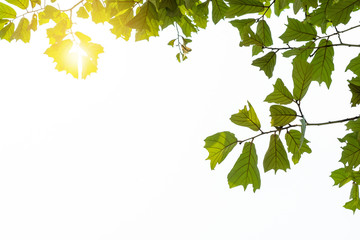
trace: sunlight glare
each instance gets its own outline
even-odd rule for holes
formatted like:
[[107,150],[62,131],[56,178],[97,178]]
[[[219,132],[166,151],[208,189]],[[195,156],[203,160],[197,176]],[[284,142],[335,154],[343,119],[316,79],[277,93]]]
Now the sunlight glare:
[[78,43],[74,43],[70,51],[70,53],[76,54],[74,55],[77,56],[77,61],[73,63],[77,65],[78,75],[78,80],[81,80],[82,78],[82,71],[83,69],[82,58],[87,55],[85,51],[82,49]]

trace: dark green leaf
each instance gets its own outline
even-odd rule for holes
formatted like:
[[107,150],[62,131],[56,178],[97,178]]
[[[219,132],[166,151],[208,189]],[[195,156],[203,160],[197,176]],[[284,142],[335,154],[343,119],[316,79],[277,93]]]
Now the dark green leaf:
[[233,123],[238,124],[236,125],[247,127],[255,131],[259,131],[261,127],[260,121],[259,120],[257,116],[255,111],[249,101],[248,103],[249,109],[248,111],[246,106],[244,106],[244,109],[238,111],[240,112],[232,115],[230,119]]
[[252,62],[252,65],[259,67],[260,69],[264,71],[266,76],[269,78],[271,78],[273,74],[273,72],[276,62],[276,53],[274,52],[269,52],[264,56],[260,58],[256,59]]
[[350,80],[349,82],[349,87],[352,94],[351,103],[353,104],[350,106],[354,107],[359,104],[360,104],[360,86],[353,84]]
[[350,169],[350,170],[357,167],[360,163],[360,146],[359,142],[357,138],[354,134],[347,134],[343,139],[346,143],[346,145],[341,149],[343,149],[342,154],[340,161],[344,164],[346,165],[346,170]]
[[271,35],[271,32],[269,27],[266,22],[267,21],[261,20],[258,22],[256,36],[257,34],[260,38],[264,46],[271,46],[273,43]]
[[246,142],[244,146],[243,150],[240,156],[231,170],[228,175],[228,183],[230,188],[242,185],[245,191],[248,185],[248,184],[252,184],[254,193],[258,189],[260,189],[261,182],[260,178],[260,174],[257,166],[258,160],[254,143]]
[[284,126],[295,120],[297,116],[297,112],[290,108],[289,108],[279,105],[273,105],[271,106],[270,107],[271,125],[274,126]]
[[275,173],[280,169],[286,171],[286,169],[290,169],[290,165],[286,151],[278,135],[274,134],[270,136],[270,143],[267,151],[265,155],[263,163],[264,167],[264,171],[266,172],[272,169],[274,169]]
[[357,57],[353,58],[347,66],[345,71],[350,70],[355,74],[359,76],[360,76],[360,53]]
[[234,134],[226,131],[224,132],[220,132],[206,138],[205,140],[205,144],[204,148],[206,148],[209,153],[207,160],[209,159],[211,161],[210,164],[212,170],[214,169],[216,165],[221,163],[227,156],[237,144],[237,140]]

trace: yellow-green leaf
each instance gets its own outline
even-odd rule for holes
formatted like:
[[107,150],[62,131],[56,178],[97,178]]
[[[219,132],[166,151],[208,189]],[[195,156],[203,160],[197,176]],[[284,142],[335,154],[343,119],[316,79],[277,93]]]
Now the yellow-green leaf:
[[252,184],[254,193],[258,189],[260,189],[261,182],[259,170],[257,165],[258,163],[258,158],[256,153],[255,144],[251,142],[246,142],[243,148],[242,153],[229,173],[227,177],[229,186],[231,188],[241,185],[246,189],[249,184]]
[[15,16],[17,15],[15,10],[9,6],[5,4],[0,2],[0,19],[13,18],[17,17]]
[[303,22],[300,22],[299,20],[291,18],[288,18],[288,23],[286,31],[280,36],[280,40],[281,39],[286,43],[293,40],[300,41],[307,41],[315,39],[317,35],[317,33],[315,29],[311,24]]
[[12,4],[20,8],[25,10],[28,7],[30,0],[6,0],[7,2]]
[[284,106],[278,105],[272,105],[271,107],[270,105],[271,121],[271,125],[274,126],[281,127],[279,126],[284,126],[290,123],[296,119],[297,115],[296,111],[295,111],[292,109]]
[[264,169],[265,173],[266,172],[272,169],[276,172],[280,169],[286,171],[286,169],[290,169],[290,165],[286,151],[278,135],[273,133],[270,137],[270,141],[268,149],[265,155],[263,163]]
[[108,19],[107,17],[105,8],[100,0],[93,0],[92,4],[92,8],[91,12],[92,20],[94,23],[103,23],[107,21]]
[[313,79],[313,75],[314,71],[313,66],[304,60],[299,58],[295,58],[293,61],[293,70],[292,75],[294,84],[293,95],[295,100],[302,100],[302,99],[305,95],[306,94],[311,82]]
[[4,28],[0,30],[0,39],[4,39],[10,42],[12,40],[13,40],[11,37],[14,32],[15,28],[15,27],[14,23],[10,22],[12,23],[7,24]]
[[229,18],[233,18],[236,16],[241,16],[246,14],[262,12],[265,8],[264,4],[258,0],[225,0],[229,3],[229,7],[225,15]]
[[77,17],[86,19],[89,18],[89,15],[85,8],[86,7],[80,7],[78,11],[77,12]]
[[259,131],[261,127],[260,121],[259,120],[257,116],[255,111],[249,101],[248,103],[249,109],[248,111],[246,106],[244,106],[244,109],[238,111],[240,112],[232,115],[230,119],[233,123],[238,124],[236,125],[247,127],[255,131]]
[[251,64],[260,68],[260,70],[263,70],[265,74],[268,78],[271,78],[273,74],[274,69],[276,64],[276,53],[274,52],[269,52],[264,56],[260,58],[256,59]]
[[205,140],[205,144],[204,148],[206,148],[209,153],[207,160],[210,160],[210,165],[212,170],[214,169],[216,165],[221,163],[227,156],[237,144],[237,140],[234,134],[226,131],[224,132],[220,132],[206,138]]
[[270,103],[285,104],[289,104],[293,102],[293,96],[284,84],[282,80],[279,77],[276,82],[273,86],[274,87],[274,91],[266,97],[265,101]]
[[334,50],[332,46],[332,42],[328,40],[322,39],[319,44],[318,48],[314,57],[311,63],[311,65],[313,65],[314,70],[314,74],[313,78],[320,83],[325,82],[328,88],[329,88],[332,81],[331,76],[331,74],[334,69],[333,57],[334,55]]
[[305,152],[310,153],[312,152],[309,146],[308,145],[308,140],[304,138],[302,144],[301,141],[302,133],[296,130],[290,130],[285,134],[285,138],[288,148],[288,152],[292,153],[293,154],[292,159],[293,163],[296,164],[298,163],[300,159],[302,154]]
[[29,24],[30,24],[28,19],[23,17],[20,21],[15,31],[11,37],[11,39],[15,39],[16,41],[18,40],[22,40],[24,43],[28,43],[30,40],[30,31]]

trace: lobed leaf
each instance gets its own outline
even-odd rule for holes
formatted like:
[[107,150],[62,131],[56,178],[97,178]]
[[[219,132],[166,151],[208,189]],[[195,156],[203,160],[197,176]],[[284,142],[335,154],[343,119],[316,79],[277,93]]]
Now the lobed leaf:
[[315,44],[313,41],[309,41],[304,45],[300,47],[291,49],[292,50],[288,50],[283,53],[283,56],[286,57],[296,56],[296,58],[300,58],[306,61],[314,50],[315,48]]
[[29,26],[30,24],[28,19],[23,17],[20,21],[16,29],[13,34],[12,33],[11,39],[15,39],[17,42],[17,40],[21,40],[25,43],[28,43],[30,40],[30,30]]
[[284,126],[295,120],[297,116],[297,112],[290,108],[289,108],[279,105],[273,105],[271,106],[270,107],[271,125],[274,126],[281,127],[279,126]]
[[334,186],[336,185],[340,185],[338,186],[341,187],[352,180],[351,173],[351,171],[347,171],[345,168],[341,168],[332,172],[330,176],[334,181]]
[[284,44],[294,40],[297,41],[307,41],[316,39],[317,33],[315,29],[311,24],[303,22],[300,22],[299,20],[291,18],[288,17],[288,23],[286,31],[282,34],[279,38],[283,40]]
[[285,135],[285,139],[287,144],[288,150],[288,152],[292,153],[292,160],[294,164],[298,163],[301,157],[301,156],[304,152],[308,153],[312,152],[310,148],[307,143],[309,142],[305,137],[301,143],[302,133],[296,130],[289,130]]
[[261,127],[260,121],[259,120],[257,116],[255,111],[249,101],[248,103],[249,109],[248,111],[246,106],[244,106],[244,109],[238,111],[240,112],[232,115],[230,119],[233,123],[238,124],[236,125],[247,127],[255,131],[259,131]]
[[293,95],[295,100],[302,100],[302,99],[305,95],[306,94],[311,82],[313,78],[313,66],[311,65],[307,62],[299,58],[295,58],[293,61],[293,70],[292,75],[294,84]]
[[266,55],[260,58],[256,59],[251,64],[260,68],[260,70],[263,70],[265,74],[268,78],[271,78],[273,76],[273,72],[276,64],[276,53],[272,51],[272,52],[267,53]]
[[293,102],[293,97],[289,90],[286,87],[283,82],[279,77],[276,82],[273,86],[274,87],[274,91],[270,94],[268,95],[264,101],[271,103],[284,104],[289,104]]
[[360,104],[360,86],[359,86],[355,84],[351,81],[349,81],[349,85],[348,85],[352,94],[351,103],[352,105],[350,106],[354,107],[359,104]]
[[264,171],[266,172],[272,169],[276,172],[280,169],[286,171],[286,169],[290,169],[290,165],[286,151],[278,135],[274,134],[270,136],[270,141],[268,149],[265,155],[263,163],[264,167]]
[[243,148],[242,153],[229,173],[227,177],[229,186],[231,188],[241,185],[246,189],[249,184],[252,184],[254,193],[258,189],[260,189],[261,182],[259,170],[257,164],[258,160],[254,143],[246,142]]
[[359,76],[360,76],[360,53],[357,57],[353,58],[347,66],[345,71],[350,70],[355,74]]
[[311,63],[312,66],[313,64],[314,72],[313,79],[319,82],[320,85],[324,81],[328,88],[330,87],[332,81],[331,76],[331,74],[334,69],[334,65],[333,61],[334,51],[332,44],[332,42],[328,40],[322,39],[319,44],[315,55]]
[[206,148],[209,153],[207,160],[210,160],[210,164],[212,171],[216,166],[216,165],[221,163],[223,161],[236,145],[238,141],[233,133],[226,131],[224,132],[220,132],[206,138],[205,140],[205,144],[204,148]]
[[354,8],[360,4],[360,0],[341,0],[334,4],[330,5],[329,6],[327,10],[327,17],[332,23],[335,26],[339,25],[340,23],[344,24],[348,23],[350,19],[350,15]]
[[341,149],[343,149],[342,154],[340,161],[341,162],[345,165],[347,170],[355,168],[360,165],[360,144],[357,138],[354,134],[348,134],[341,140],[346,142],[346,145]]

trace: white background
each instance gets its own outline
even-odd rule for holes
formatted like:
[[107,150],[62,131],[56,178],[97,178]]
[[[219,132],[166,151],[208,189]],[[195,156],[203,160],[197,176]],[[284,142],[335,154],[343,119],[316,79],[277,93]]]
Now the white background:
[[[341,124],[324,127],[308,127],[306,137],[311,141],[312,155],[304,154],[299,164],[286,172],[280,171],[275,175],[273,171],[263,174],[262,160],[268,145],[269,135],[255,140],[262,180],[261,189],[254,194],[250,185],[245,193],[242,186],[229,190],[226,177],[242,150],[238,146],[215,171],[211,172],[203,140],[214,133],[227,130],[234,132],[240,140],[254,135],[253,131],[233,125],[228,118],[243,108],[248,99],[253,105],[265,129],[270,129],[269,104],[263,102],[278,77],[282,78],[287,86],[292,89],[290,60],[279,58],[273,78],[269,80],[258,68],[252,66],[251,49],[237,47],[240,39],[237,30],[224,21],[194,35],[188,60],[180,64],[175,59],[176,50],[165,44],[177,36],[174,29],[161,33],[161,37],[138,43],[119,41],[100,25],[83,30],[105,47],[105,53],[100,55],[98,72],[83,81],[55,70],[51,59],[42,54],[49,45],[44,30],[34,33],[30,44],[0,42],[0,240],[36,239],[41,240],[156,239],[160,240],[207,239],[279,239],[341,239],[358,236],[359,213],[354,214],[341,206],[348,200],[351,185],[340,189],[332,186],[331,171],[340,167],[341,146],[337,139],[345,134],[345,126]],[[349,109],[350,94],[346,81],[353,75],[343,72],[351,56],[356,56],[358,50],[336,49],[336,66],[330,91],[314,82],[303,102],[303,110],[309,122],[321,122],[356,116],[359,108]],[[284,31],[283,19],[272,28],[274,39]]]

